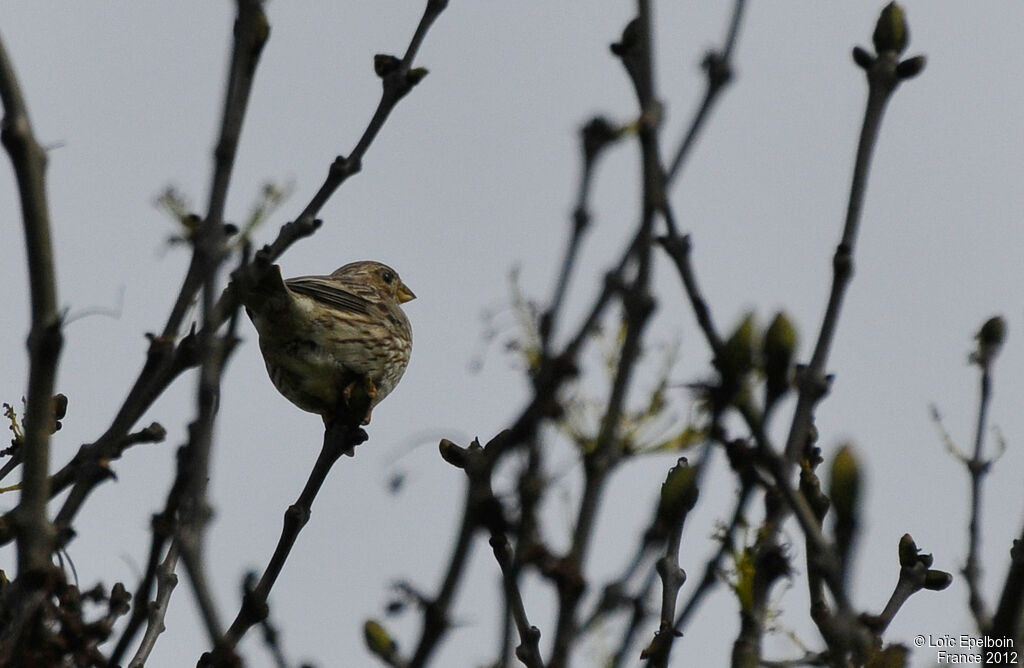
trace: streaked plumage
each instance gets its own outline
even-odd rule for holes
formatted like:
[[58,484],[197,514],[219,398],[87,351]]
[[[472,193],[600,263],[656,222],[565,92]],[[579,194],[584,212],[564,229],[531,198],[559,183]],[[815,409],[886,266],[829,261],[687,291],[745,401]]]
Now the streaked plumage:
[[[259,334],[259,344],[271,379],[276,388],[296,406],[329,419],[343,394],[351,391],[353,383],[366,382],[371,397],[370,410],[391,393],[401,378],[409,361],[412,340],[410,323],[399,305],[416,297],[390,267],[375,261],[361,261],[345,265],[328,276],[305,276],[282,281],[279,268],[274,266],[267,277],[243,296],[243,303]],[[370,414],[368,410],[364,423],[369,423]]]

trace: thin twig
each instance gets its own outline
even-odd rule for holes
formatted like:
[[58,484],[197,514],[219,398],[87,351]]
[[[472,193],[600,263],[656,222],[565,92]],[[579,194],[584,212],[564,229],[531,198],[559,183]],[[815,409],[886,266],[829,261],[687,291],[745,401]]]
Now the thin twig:
[[651,595],[657,578],[656,569],[652,566],[648,571],[635,596],[630,598],[631,612],[622,633],[619,645],[609,663],[609,668],[622,668],[626,666],[633,665],[634,651],[633,643],[640,632],[642,626],[651,615],[649,608],[646,602]]
[[512,561],[512,552],[504,533],[494,531],[489,541],[502,573],[502,580],[505,599],[511,610],[511,614],[519,634],[521,642],[516,651],[516,655],[528,668],[543,668],[544,663],[541,657],[539,647],[540,631],[529,622]]
[[[287,661],[280,640],[280,635],[275,624],[271,622],[269,615],[260,621],[264,643],[272,657],[276,668],[287,668]],[[243,596],[248,594],[257,582],[255,573],[249,572],[243,580]]]
[[590,193],[597,161],[605,148],[621,134],[607,121],[599,117],[591,120],[581,130],[581,145],[583,157],[575,205],[573,209],[571,231],[550,304],[539,319],[539,329],[542,357],[547,357],[550,352],[552,340],[556,331],[557,322],[581,245],[582,238],[590,226],[591,216],[589,209]]
[[658,239],[662,246],[675,264],[699,326],[715,357],[720,358],[724,344],[714,324],[709,307],[698,285],[691,258],[692,247],[689,235],[675,235],[671,233]]
[[938,591],[947,587],[952,582],[952,575],[943,571],[931,570],[932,556],[928,554],[920,554],[917,546],[909,534],[904,534],[900,539],[898,552],[900,568],[897,584],[884,609],[879,615],[862,617],[866,624],[880,638],[905,602],[915,593],[924,589]]
[[[210,194],[204,227],[222,227],[227,194],[256,68],[263,48],[269,35],[268,23],[259,0],[238,0],[233,32],[234,40],[223,105],[220,132],[214,152],[214,168],[212,176]],[[176,337],[189,306],[202,284],[203,274],[202,258],[194,253],[183,283],[162,334],[164,339],[172,339]]]
[[565,561],[570,574],[559,581],[559,610],[551,662],[552,666],[566,666],[572,645],[577,636],[576,609],[583,592],[583,570],[597,516],[597,509],[609,474],[622,454],[617,431],[632,374],[640,353],[640,342],[643,330],[653,309],[653,304],[648,298],[645,282],[630,290],[624,301],[626,308],[626,335],[614,377],[611,393],[602,420],[602,428],[592,452],[584,456],[585,482],[570,549]]
[[706,562],[701,579],[697,585],[690,593],[686,603],[677,617],[674,626],[675,630],[681,632],[685,627],[690,618],[698,609],[702,601],[718,582],[722,564],[726,557],[735,551],[734,533],[741,529],[744,521],[745,509],[754,488],[752,484],[745,484],[739,491],[732,517],[722,533],[719,547],[711,558]]
[[[447,0],[428,0],[425,9],[403,58],[385,71],[378,69],[383,84],[380,102],[370,122],[348,156],[339,156],[331,165],[327,178],[296,220],[312,222],[324,205],[343,182],[360,171],[362,159],[397,103],[418,83],[426,72],[412,70],[413,61],[430,27],[447,6]],[[275,242],[274,246],[276,253],[285,249],[277,247]]]
[[[223,369],[236,341],[237,309],[230,311],[230,326],[222,337],[215,333],[220,324],[215,308],[219,289],[219,271],[228,253],[226,229],[223,223],[225,202],[256,67],[269,33],[266,17],[258,0],[238,0],[231,63],[226,87],[220,135],[215,149],[211,191],[206,217],[192,236],[194,252],[181,294],[194,292],[194,284],[201,288],[202,327],[198,335],[199,383],[197,394],[197,415],[189,430],[188,457],[178,461],[187,467],[175,538],[210,641],[216,646],[221,641],[223,630],[204,565],[204,534],[211,515],[207,494],[214,425]],[[181,306],[180,300],[172,311],[164,337],[170,337],[176,329],[176,312]]]
[[[511,560],[509,577],[517,584],[524,565],[529,561],[534,560],[542,553],[538,513],[545,489],[544,468],[544,453],[537,439],[532,439],[526,446],[526,463],[519,475],[516,487],[518,502],[519,518],[512,528],[514,535],[514,552]],[[505,668],[511,665],[513,646],[512,640],[514,631],[518,631],[513,618],[512,604],[507,600],[503,600],[503,633],[500,656],[496,665]]]
[[[136,606],[147,611],[147,617],[146,628],[139,645],[132,659],[128,664],[128,668],[143,668],[153,649],[157,640],[165,629],[164,619],[166,615],[171,594],[179,581],[175,572],[178,559],[178,549],[176,544],[172,543],[157,570],[156,577],[157,589],[155,598],[145,606],[137,598]],[[118,665],[112,661],[110,665]]]
[[800,456],[813,416],[814,407],[829,389],[825,371],[832,342],[836,332],[844,296],[852,278],[855,248],[872,156],[887,103],[900,81],[900,77],[897,73],[898,57],[895,52],[886,51],[876,57],[867,73],[869,91],[857,151],[846,216],[841,238],[833,258],[833,282],[818,338],[810,361],[798,378],[798,399],[785,448],[786,459],[793,462]]
[[[136,634],[148,617],[147,603],[154,583],[158,581],[161,565],[166,558],[164,548],[174,535],[178,518],[178,511],[183,495],[187,477],[186,473],[188,469],[184,461],[188,456],[187,447],[181,446],[177,452],[176,476],[166,497],[164,509],[153,516],[151,523],[151,540],[146,569],[135,592],[133,609],[128,622],[109,658],[110,665],[118,665]],[[173,547],[178,553],[178,546]]]
[[984,445],[987,417],[991,391],[991,359],[979,359],[979,365],[981,369],[977,423],[972,457],[965,462],[970,478],[971,501],[968,531],[968,551],[965,564],[962,570],[969,593],[969,607],[979,630],[987,629],[991,623],[990,614],[982,592],[980,578],[981,518],[981,508],[983,479],[990,469],[990,461],[985,458]]
[[[671,184],[678,175],[703,127],[705,122],[720,94],[731,81],[733,74],[731,60],[737,39],[745,5],[745,0],[735,0],[724,45],[719,51],[710,51],[706,54],[703,64],[707,79],[707,84],[703,98],[691,121],[688,129],[667,170],[666,183]],[[670,227],[670,234],[676,232]]]
[[[679,554],[683,527],[689,512],[696,500],[696,492],[694,496],[673,513],[672,521],[665,547],[665,555],[657,562],[657,571],[662,581],[662,598],[659,628],[652,642],[641,655],[641,659],[647,658],[649,667],[657,668],[667,668],[673,642],[679,635],[675,627],[676,608],[679,591],[686,579],[686,575],[679,563]],[[696,490],[696,473],[683,470],[685,474],[690,475],[694,490]],[[671,485],[673,475],[671,471],[665,485]],[[677,467],[686,465],[681,460]]]
[[[421,668],[427,665],[434,651],[450,626],[448,614],[469,559],[474,535],[480,527],[482,507],[479,487],[472,484],[472,478],[467,487],[459,531],[438,593],[433,599],[422,599],[423,615],[423,624],[419,640],[411,658],[408,662],[408,668]],[[489,454],[499,448],[498,444],[508,439],[510,433],[506,431],[496,436],[485,446],[478,457],[481,461],[476,464],[480,469],[476,476],[490,476],[496,458]],[[444,439],[441,443],[442,453],[447,447],[463,450]],[[469,451],[478,451],[482,447],[476,439],[469,447]]]
[[351,452],[353,448],[366,440],[366,433],[357,425],[365,411],[352,410],[350,415],[345,413],[325,429],[323,448],[297,501],[285,511],[282,531],[277,545],[258,583],[244,599],[240,610],[221,641],[219,649],[225,651],[233,650],[249,628],[263,619],[267,613],[267,600],[299,534],[311,516],[311,506],[332,467],[341,455]]
[[642,161],[643,195],[637,241],[624,260],[631,256],[636,264],[636,277],[623,293],[625,336],[615,370],[610,394],[593,451],[584,455],[584,487],[568,554],[563,558],[564,573],[558,580],[558,610],[550,666],[560,668],[568,664],[574,643],[578,637],[577,608],[585,588],[584,567],[597,515],[598,503],[603,494],[608,475],[622,455],[618,429],[629,386],[640,352],[643,332],[654,309],[654,303],[649,292],[651,240],[654,216],[665,209],[664,172],[660,162],[657,138],[657,126],[661,109],[654,93],[650,5],[646,0],[637,0],[637,16],[627,28],[620,43],[615,48],[635,88],[641,116],[638,132]]

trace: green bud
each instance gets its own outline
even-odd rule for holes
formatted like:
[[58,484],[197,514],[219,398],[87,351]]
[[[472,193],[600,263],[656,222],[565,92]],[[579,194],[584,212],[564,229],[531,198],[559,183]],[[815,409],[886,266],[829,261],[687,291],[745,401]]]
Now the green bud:
[[658,521],[667,524],[673,524],[681,519],[696,503],[699,493],[697,485],[696,470],[689,466],[685,458],[680,458],[675,466],[670,469],[662,486],[657,513]]
[[917,561],[918,553],[918,549],[912,537],[908,534],[905,534],[900,538],[898,551],[899,557],[899,562],[902,567],[908,568],[913,566]]
[[990,318],[984,323],[975,337],[978,343],[978,349],[973,358],[980,363],[986,363],[992,360],[998,353],[1005,340],[1007,328],[1005,319],[998,315]]
[[770,406],[789,389],[790,381],[789,374],[797,342],[797,334],[791,322],[784,312],[779,311],[765,333],[762,348],[762,354],[766,383],[766,406]]
[[860,467],[851,444],[844,444],[836,453],[831,465],[830,488],[829,494],[836,512],[840,519],[854,519],[858,511],[860,498],[861,484],[861,474]]
[[740,384],[743,379],[754,367],[755,359],[757,331],[754,315],[751,311],[744,318],[724,344],[721,355],[716,361],[716,365],[722,376],[723,382],[733,384]]
[[905,49],[909,40],[909,30],[905,18],[904,10],[895,2],[890,2],[881,12],[873,34],[873,41],[877,53],[881,54],[886,51],[892,51],[901,54]]
[[258,48],[261,49],[269,38],[270,34],[270,24],[264,12],[260,10],[255,28],[255,40]]
[[364,622],[364,637],[367,647],[373,654],[386,660],[393,656],[397,648],[397,645],[383,625],[376,621],[371,619]]

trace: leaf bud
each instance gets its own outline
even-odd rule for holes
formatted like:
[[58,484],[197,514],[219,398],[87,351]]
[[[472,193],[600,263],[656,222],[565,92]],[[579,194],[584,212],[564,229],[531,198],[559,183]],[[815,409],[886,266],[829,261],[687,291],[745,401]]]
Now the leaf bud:
[[901,54],[905,49],[909,40],[909,30],[906,22],[904,10],[894,0],[884,7],[877,22],[873,35],[873,41],[877,53],[881,54],[886,51],[892,51]]
[[837,452],[832,462],[829,494],[832,500],[835,511],[841,519],[855,519],[859,507],[861,484],[861,476],[860,465],[854,453],[852,445],[844,444]]
[[364,623],[364,639],[369,650],[375,655],[387,661],[394,654],[397,649],[397,645],[388,632],[385,627],[375,620],[370,619]]

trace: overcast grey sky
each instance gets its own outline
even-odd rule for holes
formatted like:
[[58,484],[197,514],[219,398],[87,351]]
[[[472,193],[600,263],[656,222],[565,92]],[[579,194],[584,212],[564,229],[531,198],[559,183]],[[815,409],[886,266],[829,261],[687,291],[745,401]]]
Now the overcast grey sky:
[[[437,438],[490,438],[516,414],[529,389],[513,358],[484,343],[484,314],[508,303],[508,270],[519,264],[526,293],[546,300],[564,240],[578,169],[577,127],[596,112],[624,122],[635,112],[630,84],[608,49],[632,13],[633,2],[490,2],[453,2],[429,35],[418,60],[431,73],[396,110],[362,165],[322,212],[325,226],[282,258],[284,275],[326,273],[351,260],[376,258],[395,267],[419,298],[405,306],[416,337],[411,364],[401,385],[375,412],[368,443],[334,469],[270,599],[288,656],[327,666],[372,664],[360,640],[363,619],[381,616],[390,581],[404,577],[432,593],[437,586],[461,503],[464,476],[437,457]],[[951,434],[967,447],[976,409],[976,372],[965,363],[973,333],[988,315],[1005,313],[1010,337],[996,368],[992,417],[1009,446],[988,479],[984,528],[985,591],[994,598],[1024,516],[1024,485],[1022,221],[1024,214],[1024,57],[1019,46],[1024,4],[1005,0],[980,3],[907,0],[912,53],[928,54],[926,72],[897,91],[885,119],[868,190],[854,276],[830,365],[837,381],[817,420],[826,451],[848,438],[857,444],[869,470],[866,522],[852,593],[858,607],[880,611],[896,578],[896,541],[906,531],[947,570],[957,572],[963,561],[968,486],[962,466],[945,454],[927,413],[930,401],[940,406]],[[56,465],[104,431],[145,357],[145,332],[161,328],[189,256],[166,242],[176,229],[152,202],[169,183],[205,204],[232,18],[230,2],[48,3],[6,0],[0,8],[0,30],[21,79],[38,139],[51,149],[48,180],[62,302],[71,313],[58,387],[71,401],[53,449]],[[754,308],[764,323],[783,306],[799,325],[805,358],[827,296],[831,254],[839,234],[867,86],[849,56],[853,44],[867,45],[881,2],[792,1],[751,3],[736,52],[737,73],[671,196],[682,228],[692,233],[699,279],[722,328]],[[295,193],[258,237],[264,243],[310,199],[335,155],[349,151],[376,105],[379,84],[371,69],[373,53],[403,51],[421,11],[421,2],[270,3],[271,36],[259,68],[229,201],[229,218],[242,220],[264,181],[293,182]],[[320,447],[322,423],[290,406],[269,384],[248,321],[224,382],[211,487],[216,514],[208,539],[209,566],[223,617],[234,616],[241,574],[264,565],[278,537],[281,513],[297,494]],[[83,584],[121,579],[133,589],[148,542],[149,516],[162,505],[192,407],[193,379],[185,378],[143,418],[168,427],[167,443],[135,448],[113,466],[119,480],[97,489],[77,523],[79,537],[68,548]],[[673,147],[702,90],[699,60],[722,39],[730,3],[655,3],[658,84],[666,107],[665,144]],[[612,151],[597,173],[593,226],[569,311],[578,315],[637,218],[636,149],[628,141]],[[26,387],[27,280],[16,193],[7,167],[0,178],[0,210],[6,242],[0,273],[0,400],[16,403]],[[590,566],[598,576],[620,570],[673,455],[630,461],[612,481]],[[493,658],[497,569],[484,542],[454,612],[458,622],[435,665],[469,667]],[[657,257],[659,301],[651,342],[681,340],[681,360],[671,376],[683,384],[705,374],[709,357],[668,261]],[[915,634],[973,633],[960,580],[943,593],[920,593],[907,604],[886,637],[910,642]],[[674,666],[723,661],[739,622],[735,602],[722,590],[674,648]],[[681,564],[695,581],[709,551],[714,521],[725,518],[734,484],[719,461],[685,536]],[[206,648],[187,583],[173,597],[166,632],[149,665],[188,665]],[[804,586],[799,577],[777,600],[793,631],[814,648],[818,638],[805,620]],[[544,640],[551,638],[550,596],[531,590],[527,604]],[[562,535],[571,505],[556,494],[550,501],[551,536]],[[419,631],[418,618],[388,622],[405,650]],[[794,657],[799,649],[782,633],[767,644],[772,658]],[[270,662],[253,632],[242,646],[254,667]],[[385,481],[397,470],[407,475],[401,495],[388,495]],[[913,665],[931,665],[934,651],[915,651]],[[570,495],[576,484],[572,472],[560,486]],[[100,307],[119,313],[75,318]],[[579,666],[600,655],[581,652]]]

